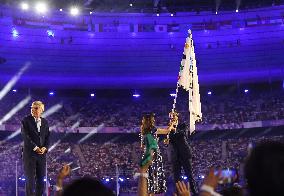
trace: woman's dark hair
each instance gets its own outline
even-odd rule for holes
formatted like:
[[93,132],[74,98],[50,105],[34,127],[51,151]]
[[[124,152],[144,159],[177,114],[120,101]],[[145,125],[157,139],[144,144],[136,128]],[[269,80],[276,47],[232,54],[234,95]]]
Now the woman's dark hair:
[[155,118],[155,114],[153,113],[147,113],[143,115],[143,118],[141,128],[141,134],[144,135],[150,133],[151,131],[154,127]]

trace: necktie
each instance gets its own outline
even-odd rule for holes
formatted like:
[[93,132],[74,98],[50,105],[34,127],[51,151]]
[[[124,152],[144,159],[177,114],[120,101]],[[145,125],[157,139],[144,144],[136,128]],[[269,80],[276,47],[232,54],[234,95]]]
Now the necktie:
[[41,124],[40,119],[36,119],[36,123],[38,131],[39,132],[40,132],[40,128]]

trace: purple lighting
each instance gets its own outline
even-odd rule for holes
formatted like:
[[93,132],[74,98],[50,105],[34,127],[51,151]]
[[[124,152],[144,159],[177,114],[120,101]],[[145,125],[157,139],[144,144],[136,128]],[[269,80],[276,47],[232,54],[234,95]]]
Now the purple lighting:
[[209,95],[212,95],[212,92],[210,91],[209,90],[207,94]]
[[245,89],[244,92],[247,93],[250,91],[247,89]]
[[14,92],[17,92],[17,90],[15,89],[11,90]]
[[90,96],[93,97],[96,95],[93,93],[91,93]]
[[240,12],[238,11],[240,10],[236,9],[236,13]]
[[50,93],[49,91],[49,95],[52,96],[55,94],[52,90]]

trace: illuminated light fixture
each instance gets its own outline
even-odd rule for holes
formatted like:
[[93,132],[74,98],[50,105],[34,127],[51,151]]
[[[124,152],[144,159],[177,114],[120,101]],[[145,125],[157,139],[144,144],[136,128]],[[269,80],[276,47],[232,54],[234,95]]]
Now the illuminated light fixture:
[[17,92],[17,90],[15,89],[11,90],[14,92]]
[[175,15],[172,13],[169,15],[172,17]]
[[93,97],[96,95],[93,93],[91,93],[90,96]]
[[212,95],[212,92],[210,91],[209,90],[207,94],[209,95]]
[[137,98],[140,97],[140,94],[135,93],[134,95],[133,93],[133,97]]
[[61,12],[64,10],[62,9],[58,10]]
[[49,95],[52,96],[55,94],[52,90],[50,93],[49,91]]
[[93,12],[91,11],[89,13],[91,16]]
[[41,2],[40,2],[36,4],[35,8],[38,13],[45,13],[47,11],[47,7],[45,3]]
[[128,5],[131,7],[134,5],[131,3]]
[[47,34],[49,38],[50,37],[51,39],[51,37],[54,38],[54,34],[55,35],[53,31],[51,30],[47,30]]
[[78,15],[79,13],[79,9],[76,7],[72,7],[70,10],[70,14],[74,16]]
[[247,93],[250,91],[247,89],[245,89],[244,92]]
[[159,12],[158,14],[157,12],[156,16],[160,16]]
[[216,10],[215,14],[217,15],[218,13]]
[[12,32],[13,37],[18,37],[19,35],[18,31],[14,28],[13,27]]
[[21,4],[21,8],[24,10],[28,10],[29,9],[29,5],[25,2],[22,2]]
[[238,11],[240,10],[236,9],[236,13],[240,12]]
[[175,97],[177,95],[175,93],[171,93],[170,95],[171,97]]

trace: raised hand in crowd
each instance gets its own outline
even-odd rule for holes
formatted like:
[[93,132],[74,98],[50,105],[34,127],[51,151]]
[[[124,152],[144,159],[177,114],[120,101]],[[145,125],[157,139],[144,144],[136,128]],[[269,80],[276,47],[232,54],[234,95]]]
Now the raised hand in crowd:
[[69,165],[67,164],[63,165],[63,166],[59,172],[57,179],[56,186],[55,186],[57,194],[59,196],[61,195],[63,188],[63,182],[65,178],[69,175],[70,175],[71,171],[71,169]]
[[209,173],[204,180],[203,184],[200,189],[200,196],[222,196],[216,192],[215,191],[216,187],[217,188],[219,181],[221,181],[221,170],[218,170],[217,174],[215,174],[214,169],[215,168],[210,168]]
[[192,195],[190,193],[190,187],[188,182],[187,186],[183,181],[179,181],[176,183],[176,187],[177,193],[174,193],[174,196],[188,196]]

